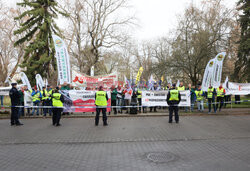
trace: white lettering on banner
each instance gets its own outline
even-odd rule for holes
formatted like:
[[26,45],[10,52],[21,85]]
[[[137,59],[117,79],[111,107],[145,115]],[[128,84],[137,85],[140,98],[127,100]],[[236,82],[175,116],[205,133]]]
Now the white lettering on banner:
[[226,95],[246,95],[250,94],[250,83],[238,83],[228,82],[224,84],[225,88],[224,86],[226,93]]
[[32,97],[30,92],[26,91],[24,91],[24,105],[27,106],[31,106],[32,108],[33,104]]
[[[167,102],[166,102],[168,91],[142,91],[142,106],[168,106]],[[181,99],[179,106],[190,106],[191,102],[190,101],[190,91],[186,90],[188,91],[180,91]]]

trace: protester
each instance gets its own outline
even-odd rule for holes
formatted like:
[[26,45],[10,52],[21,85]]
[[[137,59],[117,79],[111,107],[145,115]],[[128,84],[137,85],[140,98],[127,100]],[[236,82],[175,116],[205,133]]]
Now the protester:
[[37,110],[36,115],[39,116],[39,109],[40,101],[42,97],[41,93],[37,88],[35,85],[34,88],[31,94],[34,108],[33,107],[32,116],[34,116],[35,110]]
[[197,90],[195,90],[196,99],[198,110],[198,111],[203,112],[204,110],[204,99],[203,101],[205,94],[201,89],[201,85],[199,85]]
[[[65,81],[63,85],[61,85],[60,90],[64,91],[65,90],[70,90],[70,85],[66,82]],[[71,101],[69,101],[66,99],[64,99],[65,103],[68,103],[66,104],[70,106],[71,105]],[[67,112],[63,112],[62,115],[68,115],[71,113]],[[68,93],[62,93],[66,96],[69,96]]]
[[[155,84],[154,82],[154,85],[151,90],[155,91],[159,91],[160,89],[159,85],[158,87],[156,82]],[[150,110],[151,113],[154,108],[154,112],[157,112],[156,108],[157,110],[157,106],[152,107],[151,105]]]
[[221,109],[223,105],[224,100],[225,90],[222,86],[222,83],[219,87],[218,89],[217,87],[217,96],[216,111],[217,111],[219,104],[220,103],[219,111],[221,111]]
[[22,122],[21,124],[18,118],[18,107],[15,106],[18,106],[20,103],[20,95],[16,87],[17,85],[17,83],[12,83],[11,85],[12,87],[9,92],[9,94],[11,101],[11,116],[10,120],[11,122],[11,126],[15,126],[13,125],[19,126],[23,125]]
[[224,102],[224,108],[226,108],[226,105],[229,103],[231,103],[231,95],[226,95],[224,96],[224,100],[225,104]]
[[167,95],[167,100],[166,98],[167,103],[169,106],[169,123],[172,123],[173,111],[175,115],[175,122],[178,123],[179,123],[178,105],[179,104],[181,100],[181,96],[179,90],[176,90],[175,84],[171,85],[174,86],[170,90]]
[[[117,94],[118,94],[117,90],[114,85],[111,87],[111,104],[113,111],[114,109],[114,114],[116,115],[117,113],[116,104],[117,98]],[[114,105],[114,108],[113,107]]]
[[121,86],[119,85],[118,84],[117,93],[117,106],[119,106],[119,108],[118,113],[122,113],[122,111],[121,107],[123,103],[122,104],[123,100],[122,95],[123,90]]
[[99,122],[99,116],[101,111],[102,111],[103,123],[104,127],[105,126],[109,125],[107,123],[106,106],[107,107],[108,96],[106,92],[104,91],[102,86],[100,86],[99,89],[100,90],[96,92],[95,97],[96,113],[95,122],[95,126],[98,126]]
[[[189,94],[190,98],[191,106],[190,109],[192,113],[194,109],[195,97],[195,86],[193,86],[190,84],[188,84],[188,88],[185,90],[189,90],[190,92],[190,96]],[[186,107],[185,109],[186,113],[188,111],[188,107]]]
[[24,87],[20,87],[22,88],[18,91],[20,95],[19,102],[20,107],[19,108],[18,114],[18,118],[20,118],[20,116],[24,116],[24,94],[25,86],[22,86]]
[[49,99],[49,95],[50,95],[46,89],[46,87],[43,87],[43,90],[41,91],[42,97],[42,106],[44,107],[43,110],[43,115],[45,118],[48,112],[48,108],[46,107],[50,105]]
[[62,84],[60,90],[70,90],[70,85],[66,82],[64,82],[63,86]]
[[[49,105],[48,106],[52,107],[52,100],[50,96],[53,94],[53,90],[52,86],[48,84],[47,87],[47,89],[46,89],[48,93],[48,97],[49,95],[48,100]],[[52,108],[49,108],[49,116],[53,115],[52,114]]]
[[[139,105],[139,113],[141,113],[142,99],[142,87],[143,89],[142,85],[139,85],[139,88],[137,90],[137,97]],[[143,113],[145,113],[145,107],[143,107]]]
[[61,117],[61,113],[63,110],[63,104],[64,100],[63,95],[62,96],[59,92],[59,87],[56,87],[55,92],[51,94],[53,109],[52,124],[52,125],[57,126],[61,126],[60,121]]
[[210,114],[211,112],[211,104],[213,104],[214,113],[216,113],[215,98],[216,92],[215,88],[214,88],[210,85],[207,92],[208,105],[209,111],[208,113]]
[[180,82],[179,87],[177,87],[177,90],[182,91],[186,90],[185,89],[185,85],[184,87],[183,82]]
[[[125,104],[123,105],[128,106],[129,106],[131,101],[132,93],[133,92],[131,88],[128,84],[126,84],[126,88],[123,92],[124,96],[124,100]],[[130,113],[128,111],[128,107],[126,107],[126,113]]]

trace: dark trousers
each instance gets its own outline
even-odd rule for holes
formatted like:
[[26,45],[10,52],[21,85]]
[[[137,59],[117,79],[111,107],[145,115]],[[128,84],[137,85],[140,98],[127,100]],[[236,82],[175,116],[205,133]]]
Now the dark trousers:
[[156,110],[157,106],[153,106],[155,107],[150,107],[150,111],[151,113],[153,108],[154,108],[154,112],[158,112]]
[[115,108],[111,108],[114,110],[114,114],[117,114],[116,103],[116,98],[115,100],[111,100],[111,106],[115,106]]
[[18,115],[19,109],[16,107],[11,107],[11,122],[12,126],[14,124],[19,124]]
[[214,112],[216,112],[216,107],[214,103],[215,102],[213,98],[208,98],[208,104],[209,112],[211,112],[211,104],[213,103]]
[[[44,105],[42,106],[49,106],[50,105],[49,100],[44,100],[42,104]],[[44,116],[46,116],[48,112],[49,109],[47,108],[43,108],[43,112]]]
[[103,123],[104,125],[107,124],[106,108],[98,108],[98,105],[96,109],[95,126],[96,125],[100,124],[99,123],[99,117],[101,110],[102,112]]
[[172,122],[173,113],[174,111],[175,117],[175,121],[178,122],[179,122],[178,107],[177,105],[170,105],[169,108],[169,122]]
[[218,109],[219,103],[220,103],[219,111],[220,111],[223,105],[224,99],[224,97],[217,97],[216,110]]
[[[139,110],[141,113],[142,100],[142,98],[138,98],[138,102],[140,107],[139,106]],[[143,109],[143,114],[145,111],[146,107],[142,107]]]
[[61,108],[53,108],[52,112],[53,112],[52,120],[52,124],[55,125],[59,124],[60,122],[61,116],[61,112],[64,110]]

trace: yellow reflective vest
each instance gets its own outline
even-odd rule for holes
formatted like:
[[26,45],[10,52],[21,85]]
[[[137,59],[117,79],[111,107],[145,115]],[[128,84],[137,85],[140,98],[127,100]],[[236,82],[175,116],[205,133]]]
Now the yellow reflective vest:
[[[42,96],[42,100],[45,100],[49,98],[49,92],[48,94],[47,90],[42,90],[41,92]],[[45,96],[44,97],[44,95],[45,95]]]
[[170,96],[169,101],[179,101],[179,90],[170,90]]
[[197,101],[199,101],[203,100],[203,96],[201,95],[203,95],[203,91],[201,90],[195,90],[196,97]]
[[221,88],[217,88],[217,97],[224,97],[224,88],[219,89]]
[[38,92],[32,96],[32,100],[33,102],[38,101],[40,101],[40,92]]
[[96,97],[95,104],[98,106],[107,106],[106,92],[104,91],[97,91],[96,93]]
[[61,94],[59,93],[53,93],[52,96],[52,105],[56,107],[63,107],[63,102],[59,99],[61,98]]
[[177,90],[181,91],[185,90],[185,86],[181,86],[183,87],[177,87]]
[[139,96],[138,94],[137,98],[142,98],[142,91],[140,90],[138,90]]
[[214,88],[208,88],[207,94],[207,98],[212,98],[213,96]]

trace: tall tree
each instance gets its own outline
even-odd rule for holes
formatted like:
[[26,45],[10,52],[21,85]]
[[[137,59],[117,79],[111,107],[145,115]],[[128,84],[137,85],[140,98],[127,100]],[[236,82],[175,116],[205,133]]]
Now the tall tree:
[[24,73],[25,72],[32,83],[36,82],[35,81],[35,74],[41,74],[42,77],[48,77],[52,74],[55,69],[56,71],[55,51],[52,36],[52,34],[60,35],[60,31],[55,22],[55,18],[58,18],[58,13],[64,16],[68,15],[62,12],[58,8],[57,2],[53,0],[23,0],[23,2],[17,4],[18,6],[25,7],[27,10],[14,19],[21,21],[25,17],[29,17],[26,21],[21,23],[20,28],[13,32],[16,36],[25,32],[27,33],[23,37],[16,41],[14,45],[17,46],[21,45],[26,42],[29,43],[25,49],[24,60],[20,66],[25,69]]
[[250,82],[250,1],[248,0],[239,0],[238,4],[239,6],[238,10],[242,11],[242,15],[241,13],[239,20],[241,29],[241,34],[239,44],[238,53],[237,57],[238,56],[237,60],[235,64],[235,69],[234,76],[235,80],[239,82],[242,81],[246,81]]

